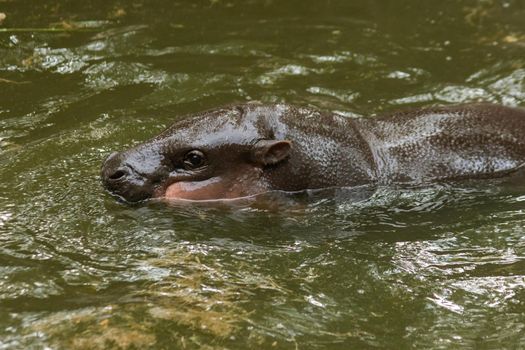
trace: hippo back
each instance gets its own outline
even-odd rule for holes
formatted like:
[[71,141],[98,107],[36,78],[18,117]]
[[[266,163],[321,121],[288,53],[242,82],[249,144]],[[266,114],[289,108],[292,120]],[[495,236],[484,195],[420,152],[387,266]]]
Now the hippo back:
[[504,176],[522,167],[525,162],[525,109],[485,104],[474,104],[449,107],[439,107],[398,113],[391,115],[359,120],[359,129],[369,144],[378,170],[377,176],[380,183],[406,182],[421,183],[443,180],[495,177]]

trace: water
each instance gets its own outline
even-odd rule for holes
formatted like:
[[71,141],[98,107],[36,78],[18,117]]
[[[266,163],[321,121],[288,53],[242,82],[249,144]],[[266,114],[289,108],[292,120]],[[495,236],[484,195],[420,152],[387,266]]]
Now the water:
[[102,159],[111,152],[150,138],[182,115],[236,102],[255,100],[312,106],[346,115],[372,117],[376,114],[414,106],[486,101],[525,106],[525,1],[518,1],[328,1],[137,1],[29,2],[0,1],[0,12],[7,14],[0,29],[0,349],[208,348],[213,349],[269,348],[273,349],[428,348],[515,349],[525,347],[525,185],[489,181],[436,185],[425,188],[378,188],[284,196],[274,193],[260,203],[201,204],[197,205],[150,203],[134,206],[123,205],[102,190],[98,176]]

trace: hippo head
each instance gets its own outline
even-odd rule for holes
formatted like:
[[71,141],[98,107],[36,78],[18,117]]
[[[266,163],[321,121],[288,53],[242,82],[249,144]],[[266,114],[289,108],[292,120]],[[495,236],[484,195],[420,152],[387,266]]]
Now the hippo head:
[[269,107],[253,104],[247,104],[204,112],[176,123],[153,139],[130,149],[112,154],[105,161],[102,168],[102,180],[105,187],[114,194],[130,202],[135,202],[153,198],[183,199],[196,200],[225,199],[248,196],[264,192],[273,188],[271,174],[272,170],[287,162],[292,150],[291,142],[285,139],[286,126],[280,122],[280,115],[286,112],[286,106],[275,106]]

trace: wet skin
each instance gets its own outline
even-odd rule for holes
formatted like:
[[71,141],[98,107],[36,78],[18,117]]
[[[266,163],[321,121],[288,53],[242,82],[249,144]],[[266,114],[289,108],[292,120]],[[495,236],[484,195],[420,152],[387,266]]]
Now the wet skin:
[[504,177],[515,173],[525,165],[525,109],[482,104],[429,108],[402,112],[371,118],[352,119],[307,108],[300,108],[282,104],[268,105],[250,103],[212,110],[188,117],[176,123],[153,139],[128,150],[111,154],[103,164],[102,181],[108,190],[129,202],[135,202],[151,198],[203,200],[237,198],[274,190],[295,191],[310,189],[403,183],[418,185],[437,181]]

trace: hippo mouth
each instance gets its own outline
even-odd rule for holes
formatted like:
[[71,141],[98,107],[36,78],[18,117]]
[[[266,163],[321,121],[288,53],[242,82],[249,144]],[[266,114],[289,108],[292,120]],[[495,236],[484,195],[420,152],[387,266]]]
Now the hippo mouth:
[[234,187],[225,186],[224,181],[221,177],[212,177],[207,179],[198,181],[176,181],[154,192],[154,198],[172,200],[191,200],[196,201],[225,200],[247,197]]

